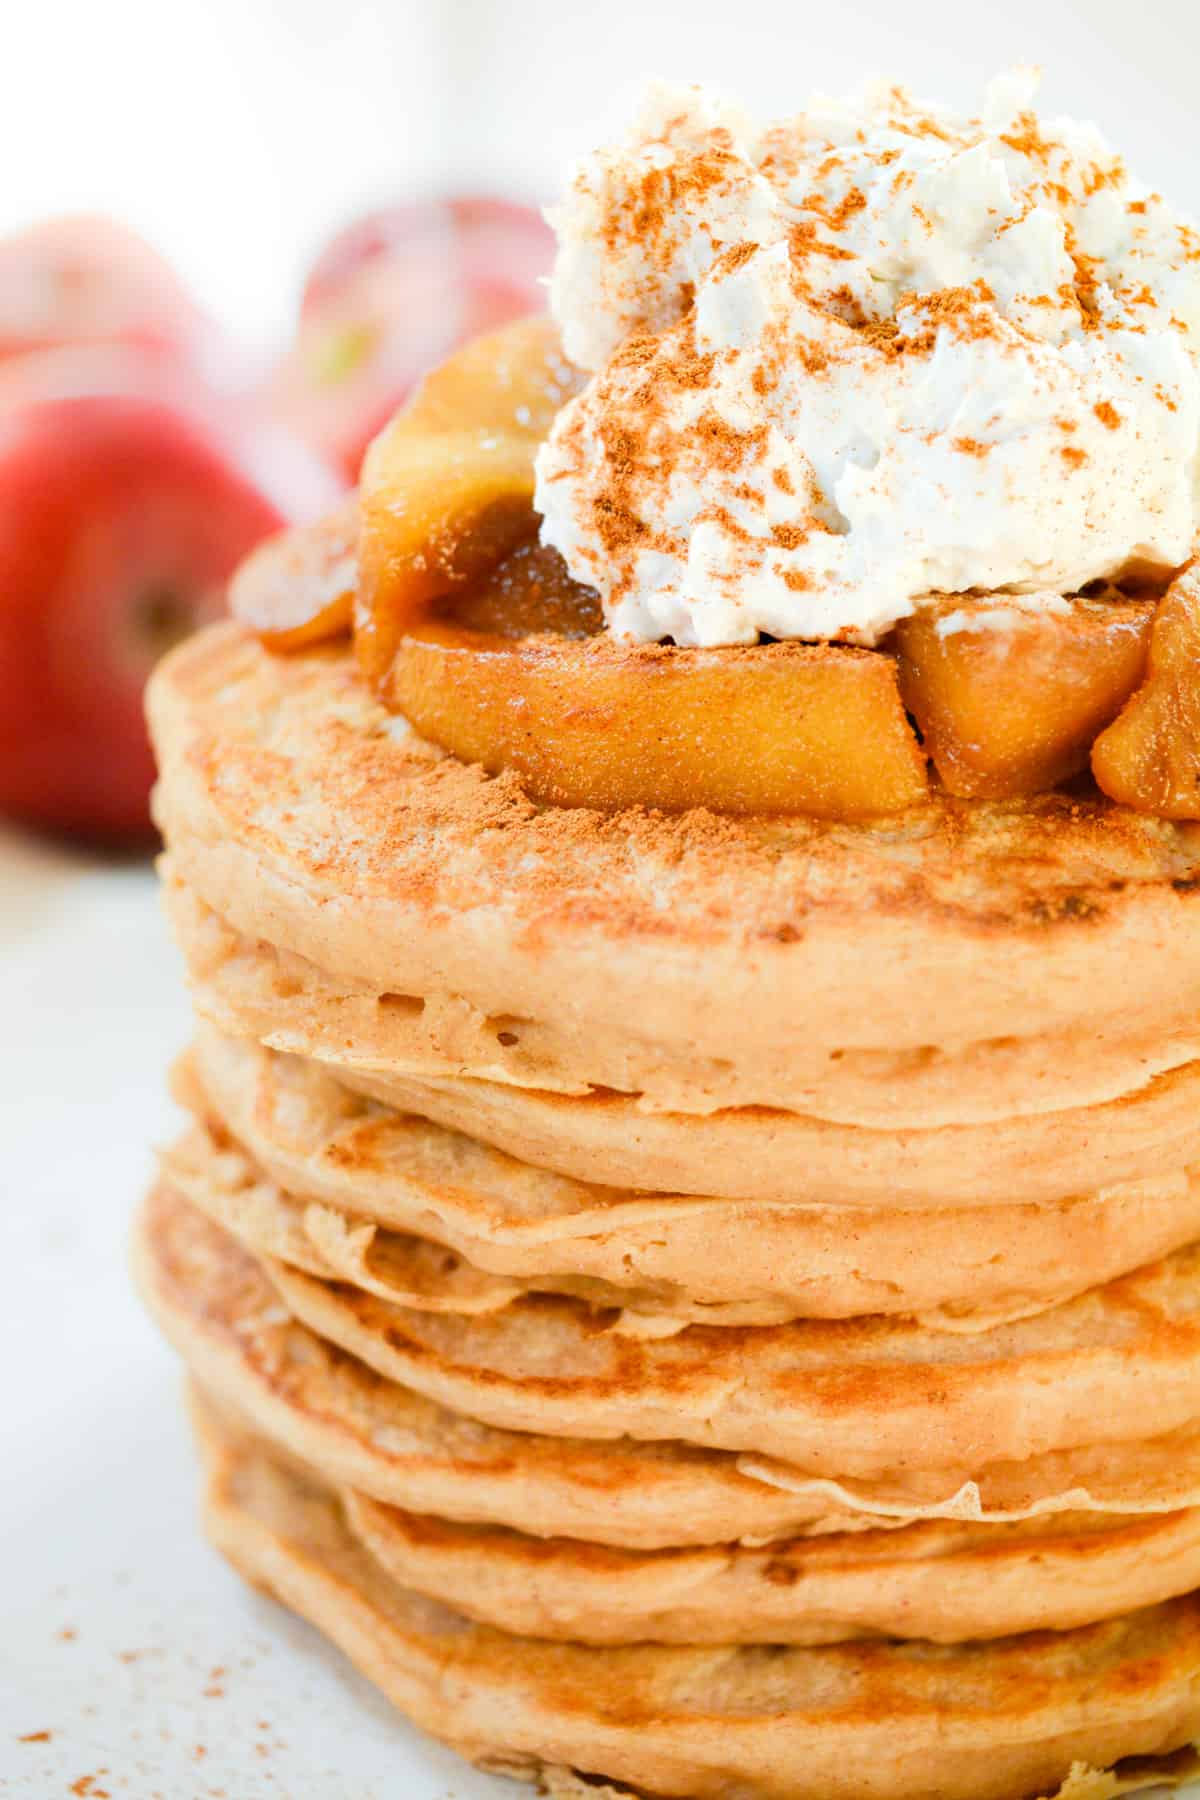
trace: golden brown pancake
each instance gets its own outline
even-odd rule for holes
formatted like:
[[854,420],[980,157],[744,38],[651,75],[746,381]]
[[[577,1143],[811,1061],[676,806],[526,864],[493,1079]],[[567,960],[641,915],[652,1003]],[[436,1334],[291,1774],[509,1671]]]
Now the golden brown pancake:
[[1111,1188],[1095,1196],[1056,1204],[853,1212],[607,1189],[531,1167],[466,1136],[353,1094],[318,1065],[203,1029],[176,1089],[192,1113],[234,1137],[281,1188],[314,1204],[395,1231],[427,1235],[457,1251],[478,1268],[529,1286],[554,1287],[561,1277],[579,1275],[612,1288],[615,1304],[731,1319],[753,1316],[761,1321],[906,1312],[946,1327],[975,1328],[998,1316],[1019,1316],[1111,1279],[1200,1237],[1200,1180],[1184,1174]]
[[1055,1791],[1080,1764],[1101,1768],[1127,1757],[1162,1757],[1185,1748],[1200,1729],[1200,1600],[1186,1598],[1073,1632],[1032,1634],[988,1645],[855,1644],[822,1648],[587,1647],[540,1642],[480,1626],[397,1585],[357,1543],[333,1494],[210,1421],[201,1428],[207,1475],[204,1518],[215,1543],[246,1576],[318,1625],[408,1716],[473,1759],[535,1778],[549,1764],[634,1783],[643,1792],[702,1800],[862,1800],[864,1770],[870,1770],[872,1800],[996,1800]]
[[857,1050],[953,1055],[996,1039],[1072,1039],[1079,1060],[1095,1035],[1144,1040],[1194,1020],[1200,1000],[1200,839],[1195,828],[1060,794],[999,806],[941,801],[873,826],[840,826],[799,818],[768,821],[536,808],[511,776],[492,778],[432,751],[373,699],[341,646],[294,657],[273,656],[233,625],[199,634],[158,665],[148,704],[161,773],[156,805],[178,876],[238,933],[299,955],[331,977],[401,996],[452,995],[505,1028],[528,1019],[563,1042],[649,1047],[652,1058],[703,1053],[731,1065],[782,1067]]
[[199,1381],[267,1436],[320,1470],[332,1485],[353,1487],[390,1504],[459,1521],[497,1524],[542,1537],[573,1537],[639,1551],[742,1540],[762,1543],[800,1533],[933,1517],[994,1522],[1080,1511],[1120,1514],[1171,1513],[1200,1505],[1200,1427],[1128,1443],[1099,1440],[1085,1448],[980,1470],[896,1470],[877,1480],[820,1480],[765,1457],[730,1455],[682,1443],[570,1439],[498,1430],[438,1407],[318,1337],[291,1317],[256,1261],[202,1214],[159,1189],[142,1210],[134,1240],[135,1273],[146,1304]]
[[1170,1027],[1093,1029],[1083,1056],[1075,1028],[1063,1035],[985,1040],[945,1052],[932,1045],[902,1050],[857,1048],[833,1054],[822,1044],[769,1062],[770,1038],[759,1056],[732,1062],[706,1053],[701,1043],[652,1054],[652,1046],[580,1032],[567,1043],[537,1019],[488,1017],[456,994],[405,996],[330,977],[306,958],[236,931],[172,873],[170,857],[163,857],[164,893],[198,1011],[225,1032],[372,1075],[461,1076],[564,1094],[586,1094],[593,1086],[635,1095],[642,1111],[707,1112],[748,1104],[791,1110],[845,1125],[930,1127],[970,1124],[1111,1101],[1200,1056],[1200,1026],[1191,1012]]
[[1200,1511],[1121,1521],[1098,1515],[1072,1515],[1005,1525],[932,1521],[895,1529],[809,1536],[760,1548],[735,1545],[637,1554],[568,1539],[543,1540],[494,1528],[460,1525],[399,1510],[347,1489],[342,1499],[350,1529],[396,1580],[481,1622],[524,1635],[587,1643],[825,1643],[876,1636],[954,1643],[1044,1629],[1071,1629],[1189,1592],[1200,1585]]
[[634,1337],[612,1330],[612,1319],[568,1298],[530,1295],[499,1311],[462,1315],[401,1307],[346,1283],[322,1281],[276,1260],[265,1265],[288,1310],[327,1339],[436,1402],[503,1428],[599,1437],[680,1438],[706,1447],[772,1454],[818,1477],[876,1477],[893,1469],[967,1467],[1017,1461],[1094,1442],[1098,1420],[1108,1440],[1134,1439],[1184,1428],[1200,1416],[1200,1245],[1044,1313],[972,1335],[944,1334],[902,1319],[803,1321],[762,1328],[691,1326],[669,1337]]
[[628,1097],[598,1092],[575,1098],[457,1077],[369,1076],[339,1063],[336,1074],[357,1091],[455,1130],[468,1131],[512,1155],[577,1179],[743,1199],[847,1206],[915,1208],[1024,1201],[1044,1204],[1130,1180],[1161,1179],[1200,1162],[1200,1062],[1158,1076],[1136,1092],[1106,1105],[973,1126],[887,1131],[839,1125],[789,1112],[742,1107],[704,1115],[644,1113]]

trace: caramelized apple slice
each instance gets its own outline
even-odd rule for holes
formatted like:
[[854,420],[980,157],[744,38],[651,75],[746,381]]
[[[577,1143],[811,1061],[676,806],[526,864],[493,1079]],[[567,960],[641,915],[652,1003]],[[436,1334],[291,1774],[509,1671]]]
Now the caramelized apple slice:
[[234,617],[257,633],[268,648],[284,652],[300,649],[322,640],[343,635],[351,629],[357,574],[358,506],[353,500],[337,513],[316,524],[287,530],[264,542],[240,565],[229,587],[229,604]]
[[477,762],[491,772],[514,769],[533,798],[547,803],[617,809],[634,805],[669,810],[705,807],[728,813],[806,813],[826,818],[855,819],[902,810],[926,796],[926,768],[904,714],[893,659],[875,651],[782,643],[753,649],[700,650],[626,645],[605,635],[579,641],[548,633],[514,640],[430,618],[401,640],[387,683],[387,699],[424,736],[462,760]]
[[1084,767],[1095,735],[1116,715],[1141,678],[1155,602],[1114,598],[1069,601],[1066,612],[1022,610],[1016,600],[962,598],[924,609],[896,627],[902,695],[918,724],[945,788],[957,795],[997,799],[1045,791]]
[[359,599],[356,611],[356,643],[363,670],[376,680],[387,670],[401,635],[432,601],[476,581],[535,529],[533,457],[555,414],[583,380],[563,359],[552,323],[533,318],[473,342],[428,376],[415,396],[370,447],[362,473]]
[[397,418],[407,420],[416,431],[433,433],[468,426],[487,432],[524,438],[535,446],[545,437],[560,407],[582,387],[585,376],[564,358],[555,322],[543,315],[521,319],[475,338],[428,373]]
[[462,595],[434,608],[430,618],[438,623],[453,624],[468,631],[519,640],[540,633],[550,633],[562,639],[583,639],[604,631],[604,615],[596,591],[573,580],[559,552],[532,537]]
[[1145,679],[1112,725],[1097,738],[1092,749],[1092,767],[1097,783],[1108,796],[1133,808],[1168,818],[1200,819],[1200,565],[1194,565],[1177,578],[1160,603],[1152,626]]

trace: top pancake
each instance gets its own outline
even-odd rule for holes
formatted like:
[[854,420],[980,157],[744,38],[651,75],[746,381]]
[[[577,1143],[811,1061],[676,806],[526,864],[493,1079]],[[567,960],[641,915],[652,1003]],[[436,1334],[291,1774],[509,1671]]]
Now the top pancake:
[[721,1058],[811,1056],[813,1049],[953,1050],[985,1040],[1093,1030],[1118,1019],[1124,1032],[1176,1020],[1200,1002],[1200,831],[1061,794],[1001,806],[942,801],[870,826],[629,813],[534,807],[511,775],[493,778],[431,750],[373,700],[340,646],[289,658],[272,655],[234,626],[216,627],[191,640],[159,665],[148,703],[161,771],[156,810],[183,880],[238,931],[306,957],[330,975],[401,996],[454,992],[504,1025],[536,1019],[564,1040],[581,1032]]

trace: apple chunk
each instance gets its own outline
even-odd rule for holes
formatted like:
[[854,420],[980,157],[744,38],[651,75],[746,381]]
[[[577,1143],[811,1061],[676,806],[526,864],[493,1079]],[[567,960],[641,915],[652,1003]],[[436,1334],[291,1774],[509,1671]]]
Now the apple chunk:
[[579,641],[548,633],[513,640],[430,619],[402,639],[389,673],[386,699],[426,737],[462,760],[479,762],[488,771],[514,770],[531,796],[544,803],[615,809],[640,805],[674,812],[700,806],[727,813],[805,813],[825,818],[854,819],[895,812],[921,801],[928,791],[924,761],[905,717],[892,658],[874,651],[791,644],[712,650],[628,646],[605,635]]
[[947,791],[967,797],[1001,799],[1047,790],[1086,766],[1090,747],[1098,732],[1114,718],[1142,677],[1154,608],[1154,601],[1115,597],[1070,601],[1064,611],[1034,611],[1000,595],[986,599],[958,598],[924,608],[896,628],[901,690]]
[[277,534],[258,547],[239,567],[230,583],[229,602],[232,615],[257,634],[268,648],[279,653],[297,650],[350,632],[357,577],[358,506],[354,500],[326,519]]
[[477,581],[535,530],[533,459],[558,409],[576,390],[581,378],[563,359],[552,324],[532,318],[473,342],[427,377],[410,403],[372,444],[364,466],[361,494],[360,576],[355,628],[360,663],[370,678],[379,680],[389,666],[402,633],[433,601]]
[[1095,740],[1091,765],[1098,784],[1110,797],[1133,808],[1168,818],[1200,819],[1200,568],[1195,564],[1176,579],[1159,605],[1151,629],[1146,676],[1114,722]]

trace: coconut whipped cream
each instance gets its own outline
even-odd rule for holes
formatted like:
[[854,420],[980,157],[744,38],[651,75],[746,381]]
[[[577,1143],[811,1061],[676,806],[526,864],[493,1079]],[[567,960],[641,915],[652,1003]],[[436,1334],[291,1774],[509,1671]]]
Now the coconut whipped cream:
[[1200,527],[1200,234],[1132,177],[1092,126],[1034,114],[1035,74],[1021,71],[991,84],[981,119],[923,107],[897,87],[873,87],[849,102],[816,99],[797,118],[764,127],[702,90],[655,86],[628,141],[582,162],[552,219],[560,241],[551,297],[568,356],[593,377],[559,416],[536,461],[543,539],[560,550],[573,576],[599,589],[611,627],[625,638],[717,646],[771,636],[872,643],[930,594],[1010,592],[1051,599],[1144,564],[1170,569],[1187,560]]

